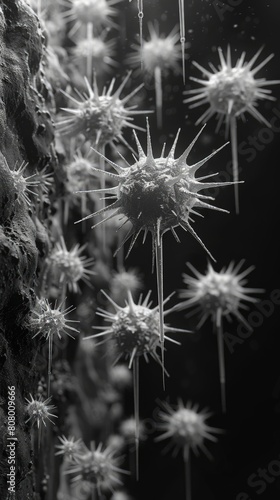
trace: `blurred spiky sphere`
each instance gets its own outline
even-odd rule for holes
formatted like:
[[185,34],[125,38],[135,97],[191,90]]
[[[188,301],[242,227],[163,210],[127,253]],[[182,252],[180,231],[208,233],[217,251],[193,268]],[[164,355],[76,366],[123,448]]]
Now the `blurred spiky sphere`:
[[64,282],[68,287],[70,291],[77,293],[80,289],[78,282],[81,280],[90,285],[89,277],[96,273],[88,268],[92,266],[94,262],[94,258],[88,258],[82,254],[87,244],[81,246],[78,244],[74,245],[70,250],[67,249],[65,241],[62,236],[59,241],[56,243],[47,260],[47,269],[53,280],[62,283]]
[[189,451],[191,448],[196,454],[200,448],[204,453],[209,454],[204,444],[204,440],[207,439],[213,441],[217,441],[217,438],[213,434],[222,431],[219,429],[213,428],[206,424],[206,420],[210,417],[211,413],[204,411],[198,412],[199,406],[188,403],[185,406],[182,401],[179,401],[178,406],[172,407],[168,402],[162,402],[163,411],[159,411],[159,417],[161,421],[158,425],[158,429],[164,432],[155,439],[159,441],[170,438],[175,446],[174,453],[175,454],[181,449]]
[[72,436],[71,435],[68,439],[67,437],[63,435],[64,436],[58,436],[58,438],[60,442],[61,443],[55,446],[59,450],[54,454],[57,455],[62,455],[71,460],[72,460],[79,456],[79,453],[83,452],[82,451],[84,446],[82,440],[80,439],[74,440],[76,439]]
[[183,281],[189,287],[179,291],[179,296],[183,299],[188,299],[178,304],[177,308],[180,309],[196,308],[195,311],[201,314],[200,326],[209,316],[214,319],[219,309],[222,315],[229,317],[232,315],[245,322],[240,310],[248,307],[242,303],[245,301],[254,303],[258,299],[249,295],[252,293],[258,293],[263,291],[262,289],[246,287],[247,281],[246,276],[252,272],[254,265],[241,272],[239,272],[244,263],[244,259],[235,265],[232,261],[228,266],[221,269],[221,271],[215,271],[209,262],[206,274],[199,273],[189,262],[188,267],[192,270],[194,277],[183,273]]
[[102,488],[107,488],[110,484],[111,492],[116,484],[120,484],[119,473],[123,473],[127,472],[118,467],[121,458],[115,456],[115,451],[108,447],[104,449],[101,443],[96,447],[92,441],[90,450],[85,447],[85,450],[76,457],[75,462],[70,463],[66,472],[68,474],[74,474],[73,483],[78,482],[85,481],[97,486],[98,492]]

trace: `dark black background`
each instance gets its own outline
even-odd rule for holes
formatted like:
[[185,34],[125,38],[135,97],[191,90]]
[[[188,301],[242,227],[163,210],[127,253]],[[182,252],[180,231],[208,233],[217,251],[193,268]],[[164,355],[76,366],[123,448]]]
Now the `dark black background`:
[[[153,362],[140,364],[140,411],[142,420],[153,418],[153,410],[158,407],[157,400],[166,399],[175,405],[178,398],[199,403],[201,408],[208,407],[214,412],[209,424],[226,430],[216,443],[206,443],[214,458],[211,462],[204,456],[192,457],[192,482],[193,500],[243,500],[239,493],[247,493],[247,499],[278,499],[280,491],[279,477],[266,485],[265,491],[261,494],[247,482],[251,474],[258,474],[258,468],[267,469],[273,460],[280,462],[280,415],[279,318],[280,305],[275,305],[273,313],[262,321],[242,344],[236,344],[232,354],[226,346],[226,373],[227,415],[221,414],[217,346],[210,319],[196,335],[176,334],[182,343],[181,347],[167,345],[166,366],[170,374],[165,393],[162,388],[160,367]],[[280,78],[279,28],[280,6],[276,0],[260,1],[225,1],[228,8],[220,19],[214,1],[185,1],[185,16],[189,58],[186,63],[186,87],[179,76],[168,76],[164,81],[163,131],[157,131],[155,117],[149,117],[155,156],[160,153],[162,143],[167,140],[167,151],[178,128],[182,128],[176,155],[181,153],[198,131],[195,122],[205,108],[189,110],[186,104],[182,104],[182,91],[186,88],[193,88],[197,85],[189,80],[190,75],[200,78],[202,74],[191,64],[194,59],[207,68],[209,61],[218,66],[217,46],[225,50],[230,43],[234,61],[245,49],[248,60],[264,44],[259,62],[273,52],[275,57],[256,75],[271,80]],[[268,300],[272,291],[280,289],[279,274],[279,147],[280,133],[275,132],[272,141],[259,151],[253,161],[247,162],[248,155],[240,156],[240,178],[245,182],[240,187],[240,215],[235,215],[233,187],[221,188],[216,197],[216,204],[231,211],[227,214],[203,210],[204,218],[196,218],[195,229],[216,259],[215,269],[219,270],[233,260],[247,259],[243,268],[255,265],[255,269],[248,277],[248,286],[265,288],[260,300]],[[162,454],[164,444],[152,442],[156,434],[151,434],[140,450],[140,482],[130,482],[130,490],[136,499],[184,499],[184,468],[181,454],[175,460],[170,453]],[[182,287],[182,273],[187,271],[185,264],[188,260],[201,272],[205,271],[208,258],[204,251],[190,235],[178,230],[182,244],[177,243],[169,232],[164,237],[165,295]],[[169,33],[178,20],[178,1],[156,0],[144,0],[144,36],[147,35],[147,21],[157,19],[163,33]],[[127,261],[127,267],[137,266],[144,275],[147,289],[152,288],[156,304],[156,279],[151,273],[151,246],[149,238],[144,246],[138,241]],[[224,142],[223,128],[219,134],[215,133],[216,120],[212,117],[190,157],[192,163],[205,156]],[[247,115],[246,123],[238,122],[238,139],[247,142],[249,137],[260,137],[261,130],[266,127]],[[138,29],[136,0],[132,0],[131,4],[121,8],[126,17],[128,46]],[[206,165],[205,172],[223,171],[231,157],[229,145]],[[275,106],[279,111],[280,85],[271,87],[276,102],[261,101],[258,108],[270,122]],[[194,329],[199,318],[185,319],[183,313],[172,313],[167,319],[172,326]],[[234,319],[231,324],[225,322],[225,330],[235,335],[238,322]],[[145,146],[145,134],[139,132],[139,139]],[[153,108],[153,90],[147,100]],[[250,311],[257,310],[254,304]]]

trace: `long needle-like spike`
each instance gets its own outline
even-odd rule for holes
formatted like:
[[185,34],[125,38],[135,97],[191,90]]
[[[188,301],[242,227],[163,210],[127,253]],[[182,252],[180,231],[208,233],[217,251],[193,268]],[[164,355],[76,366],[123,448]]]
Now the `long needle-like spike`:
[[[100,170],[102,170],[102,172],[105,172],[105,145],[100,143],[99,148],[99,153],[100,151],[99,160]],[[102,223],[101,228],[101,232],[102,230],[101,237],[103,250],[105,253],[106,245],[106,225]],[[102,174],[100,177],[100,188],[104,191],[106,188],[106,182],[105,175]],[[101,209],[105,210],[106,203],[105,198],[101,198]],[[103,214],[101,216],[103,219]]]
[[233,114],[230,119],[230,132],[231,140],[232,160],[233,176],[234,186],[235,200],[235,204],[236,214],[239,214],[239,204],[238,181],[239,177],[238,166],[238,154],[237,131],[237,127],[236,118]]
[[49,349],[48,356],[48,376],[47,393],[47,397],[50,397],[50,392],[51,374],[52,359],[53,343],[53,335],[51,334],[50,333],[48,341],[49,339],[48,351]]
[[163,292],[163,248],[162,235],[160,229],[160,219],[158,219],[157,231],[157,235],[154,241],[156,262],[157,286],[158,302],[159,318],[160,336],[161,356],[162,364],[163,372],[162,370],[163,384],[163,389],[165,389],[165,383],[164,360],[164,314],[163,307],[164,309]]
[[143,0],[137,0],[138,4],[138,11],[139,27],[139,31],[140,47],[141,61],[140,59],[141,69],[143,69],[143,60],[142,56],[143,52],[143,19],[144,15],[143,8]]
[[179,0],[179,14],[180,34],[180,38],[182,53],[182,66],[183,82],[185,85],[185,23],[184,4],[184,0]]
[[162,87],[161,68],[158,66],[156,66],[154,71],[155,85],[156,106],[157,127],[160,129],[162,128],[162,99],[163,101]]
[[185,445],[183,455],[185,467],[185,475],[186,495],[186,500],[191,500],[192,496],[191,491],[191,469],[190,454],[189,445]]
[[224,345],[223,336],[222,315],[222,311],[219,307],[216,314],[216,320],[217,338],[218,346],[219,368],[221,393],[221,397],[222,409],[223,413],[226,413],[226,404],[225,381],[226,381],[225,374],[225,368]]
[[93,33],[93,23],[89,22],[86,26],[87,39],[88,47],[86,62],[86,71],[87,79],[90,85],[90,87],[92,87],[93,81],[93,62],[92,53],[90,49],[92,45]]
[[139,436],[140,432],[139,411],[139,357],[135,356],[133,363],[133,380],[134,402],[134,407],[135,429],[135,450],[136,456],[135,454],[136,462],[136,481],[140,480],[139,479]]

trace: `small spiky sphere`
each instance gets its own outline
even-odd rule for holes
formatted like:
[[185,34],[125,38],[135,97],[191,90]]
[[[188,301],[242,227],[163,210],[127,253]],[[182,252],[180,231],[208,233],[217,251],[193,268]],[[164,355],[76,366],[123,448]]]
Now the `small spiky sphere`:
[[[122,357],[129,358],[129,367],[131,366],[134,359],[143,355],[147,362],[150,354],[157,362],[161,362],[156,352],[157,348],[160,344],[159,316],[158,307],[150,308],[149,300],[150,294],[149,292],[142,304],[135,304],[130,291],[127,291],[128,299],[125,307],[121,307],[114,302],[108,295],[103,292],[115,309],[114,313],[100,309],[97,313],[111,323],[110,327],[105,327],[103,332],[84,338],[85,339],[103,336],[108,336],[110,340],[113,340],[118,352],[117,360]],[[165,325],[165,331],[183,331]],[[167,340],[178,343],[172,339],[166,337]],[[169,312],[165,310],[165,315]]]
[[48,420],[54,424],[54,422],[49,417],[53,417],[57,418],[57,416],[49,412],[54,409],[55,409],[55,405],[49,405],[51,398],[50,397],[44,401],[41,396],[36,401],[30,393],[30,400],[26,399],[27,403],[26,408],[26,412],[28,416],[26,423],[30,421],[32,425],[37,424],[38,430],[42,424],[46,427],[46,420]]
[[208,426],[206,423],[207,418],[212,414],[205,411],[198,412],[198,405],[192,406],[189,402],[185,406],[181,400],[176,407],[173,407],[166,402],[161,403],[164,411],[159,411],[159,417],[162,422],[158,424],[158,429],[163,431],[163,434],[156,438],[157,442],[171,437],[175,447],[174,452],[175,455],[181,449],[191,449],[197,454],[200,447],[207,455],[207,449],[205,448],[204,441],[206,439],[213,441],[217,441],[217,438],[212,434],[221,430]]
[[35,308],[32,312],[29,322],[29,326],[31,331],[35,331],[34,337],[39,335],[43,336],[47,340],[51,337],[57,336],[61,340],[63,333],[73,338],[74,338],[67,330],[73,331],[79,334],[79,331],[66,323],[78,322],[75,320],[70,320],[65,317],[75,309],[71,306],[63,311],[61,305],[57,308],[52,308],[49,303],[47,299],[43,298],[38,300]]
[[69,192],[75,192],[79,191],[89,184],[91,180],[92,182],[96,178],[95,174],[92,168],[92,161],[82,156],[81,153],[76,153],[73,158],[73,159],[66,167],[68,183],[67,187]]
[[86,246],[86,245],[81,246],[77,244],[69,251],[67,250],[65,242],[62,237],[59,243],[58,241],[48,258],[47,264],[53,278],[58,279],[60,283],[65,282],[71,292],[77,293],[80,289],[78,283],[81,280],[89,284],[90,284],[88,277],[96,273],[86,268],[93,265],[94,259],[81,255]]
[[245,112],[249,113],[259,121],[265,123],[270,126],[269,122],[265,119],[257,109],[257,103],[258,99],[268,99],[273,100],[274,98],[269,95],[271,91],[263,88],[265,86],[280,83],[280,81],[269,81],[263,78],[257,80],[254,75],[273,57],[273,53],[253,69],[253,66],[262,49],[259,50],[249,62],[245,62],[246,52],[242,53],[235,66],[232,66],[231,59],[231,51],[229,46],[226,60],[220,47],[218,49],[220,61],[220,66],[218,70],[211,66],[213,73],[205,69],[196,62],[192,62],[203,74],[208,79],[204,80],[190,78],[205,87],[188,91],[185,93],[195,95],[183,101],[189,103],[196,102],[190,106],[195,107],[204,104],[209,104],[209,109],[196,121],[199,123],[206,121],[216,113],[219,119],[218,129],[224,119],[228,122],[230,116],[243,116]]
[[98,28],[102,25],[107,22],[107,18],[114,13],[114,9],[109,6],[115,2],[104,0],[73,0],[69,1],[61,2],[71,8],[65,13],[65,17],[70,20],[74,20],[77,22],[82,24],[93,23],[94,27]]
[[35,179],[37,174],[33,174],[29,176],[25,176],[25,171],[28,167],[28,163],[22,162],[20,166],[15,168],[14,170],[11,170],[11,172],[17,196],[17,202],[20,203],[24,202],[30,206],[31,202],[29,197],[30,193],[37,197],[37,193],[29,189],[39,185],[39,181]]
[[150,36],[150,40],[143,40],[142,45],[136,48],[136,52],[128,57],[127,60],[131,65],[139,65],[140,59],[142,62],[144,71],[149,75],[154,76],[155,68],[160,68],[161,71],[165,72],[170,70],[178,72],[180,67],[179,63],[181,55],[181,47],[177,42],[181,39],[176,27],[172,30],[169,35],[165,36],[158,33],[157,26],[150,23],[148,23],[148,27]]
[[127,290],[130,290],[133,296],[143,287],[143,283],[137,271],[133,269],[126,270],[121,270],[117,272],[114,272],[112,278],[110,287],[113,300],[120,305],[124,304],[127,297]]
[[115,66],[117,65],[111,57],[112,53],[112,49],[114,44],[112,41],[106,42],[100,37],[94,37],[90,40],[84,39],[79,40],[76,46],[72,49],[73,60],[75,63],[79,63],[81,59],[87,59],[89,56],[92,60],[92,65],[97,74],[103,71],[109,71],[110,66]]
[[135,432],[136,426],[138,423],[139,427],[139,439],[143,441],[145,438],[145,427],[143,422],[142,421],[136,422],[136,420],[133,416],[122,421],[120,425],[119,430],[120,434],[124,437],[127,443],[134,443],[135,441]]
[[120,484],[119,476],[119,472],[126,472],[118,467],[119,458],[114,457],[114,451],[109,447],[102,449],[102,444],[99,444],[97,448],[96,448],[94,443],[91,443],[91,450],[86,449],[75,458],[75,463],[69,465],[66,474],[76,474],[72,481],[75,482],[86,481],[97,486],[98,490],[103,487],[109,484],[114,485],[114,483]]
[[251,266],[247,269],[239,273],[241,268],[244,263],[244,258],[236,266],[232,261],[227,268],[223,268],[220,272],[215,271],[209,262],[206,274],[200,274],[191,264],[187,263],[195,276],[195,278],[184,273],[183,278],[184,283],[188,285],[188,289],[180,290],[179,294],[182,299],[187,299],[177,306],[180,309],[186,309],[192,307],[197,307],[196,311],[202,315],[200,326],[210,315],[214,320],[219,309],[221,314],[229,318],[232,315],[238,318],[244,322],[245,320],[240,312],[240,308],[247,308],[241,301],[256,302],[256,298],[250,296],[251,293],[255,293],[262,292],[262,289],[245,287],[248,279],[244,279],[255,267]]
[[76,459],[79,455],[79,454],[83,449],[83,443],[81,439],[79,439],[75,440],[74,436],[67,438],[63,435],[64,436],[58,436],[58,438],[61,444],[54,446],[59,450],[54,454],[57,455],[62,455],[71,460]]
[[[117,90],[112,95],[115,79],[112,80],[108,90],[105,89],[100,96],[95,78],[93,90],[85,77],[88,92],[88,96],[84,97],[82,101],[79,101],[68,94],[64,93],[74,104],[74,108],[61,108],[69,115],[57,122],[58,129],[61,134],[68,134],[75,136],[80,133],[84,134],[85,139],[93,141],[97,145],[102,146],[115,141],[120,141],[127,145],[127,143],[122,135],[124,127],[132,127],[131,122],[133,114],[144,114],[148,111],[135,111],[135,106],[125,107],[126,103],[144,86],[140,85],[124,98],[120,100],[120,95],[129,78],[131,73],[129,73]],[[140,130],[143,128],[135,126]]]
[[166,231],[171,230],[178,241],[178,237],[174,231],[175,227],[180,226],[185,230],[190,232],[207,251],[204,245],[193,229],[190,223],[192,215],[196,215],[196,208],[207,208],[227,212],[206,202],[214,198],[199,193],[199,191],[213,187],[220,187],[232,184],[219,182],[213,183],[204,181],[207,176],[200,179],[195,177],[197,170],[222,148],[214,152],[202,160],[192,165],[188,165],[186,161],[193,147],[201,132],[201,130],[182,155],[178,158],[173,158],[180,130],[178,132],[167,158],[162,155],[158,158],[153,158],[151,139],[147,122],[147,156],[144,152],[135,133],[135,138],[138,150],[139,159],[128,168],[121,167],[107,158],[106,160],[118,173],[118,175],[108,172],[104,172],[119,181],[119,185],[114,188],[108,188],[108,192],[116,192],[116,201],[98,212],[85,218],[88,218],[114,208],[114,212],[104,221],[119,214],[124,214],[132,226],[125,238],[123,243],[133,235],[130,250],[141,231],[145,231],[145,237],[148,232],[152,233],[154,245]]

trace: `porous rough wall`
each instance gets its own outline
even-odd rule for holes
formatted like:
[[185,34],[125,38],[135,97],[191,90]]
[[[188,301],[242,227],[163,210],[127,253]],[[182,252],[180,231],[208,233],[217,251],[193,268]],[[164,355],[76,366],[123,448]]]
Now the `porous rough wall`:
[[[51,172],[55,165],[55,155],[52,144],[54,139],[53,124],[50,113],[53,98],[51,89],[45,78],[42,61],[44,60],[45,38],[37,17],[24,0],[0,0],[0,378],[0,499],[13,498],[23,500],[34,499],[31,469],[32,462],[30,437],[25,421],[24,409],[25,397],[32,393],[37,382],[36,374],[33,369],[36,352],[33,347],[31,334],[25,327],[24,319],[34,304],[37,280],[48,246],[47,212],[49,208],[46,194],[40,198],[30,194],[30,203],[22,196],[16,186],[12,171],[19,169],[22,164],[27,164],[24,171],[25,177],[42,172]],[[16,402],[16,456],[17,460],[16,479],[16,498],[7,488],[8,461],[7,434],[8,386],[15,386]]]

